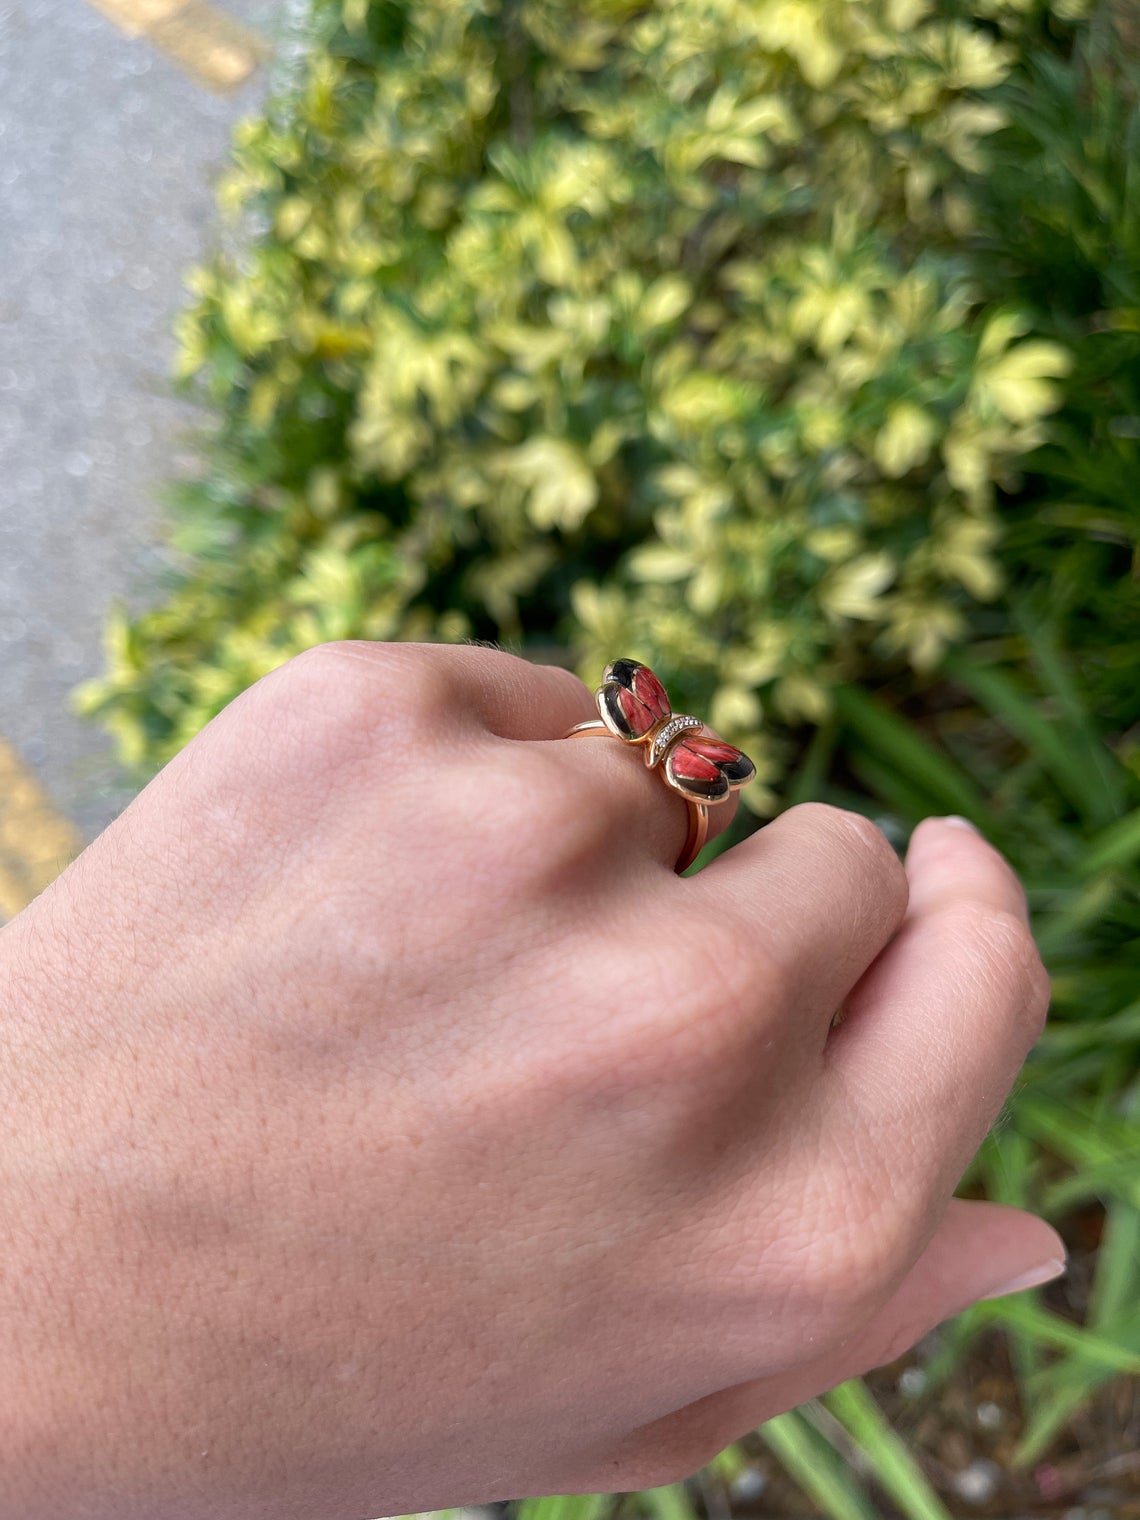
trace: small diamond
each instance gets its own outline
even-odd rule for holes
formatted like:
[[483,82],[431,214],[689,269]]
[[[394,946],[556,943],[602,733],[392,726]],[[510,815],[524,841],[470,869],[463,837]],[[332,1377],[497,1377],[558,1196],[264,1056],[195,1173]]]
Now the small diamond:
[[676,715],[669,720],[654,738],[652,749],[652,762],[656,763],[675,737],[681,732],[703,726],[701,720],[685,715]]

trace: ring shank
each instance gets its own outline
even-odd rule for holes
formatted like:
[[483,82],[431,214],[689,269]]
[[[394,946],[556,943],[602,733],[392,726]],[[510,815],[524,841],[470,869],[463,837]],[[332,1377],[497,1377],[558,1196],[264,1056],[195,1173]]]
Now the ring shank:
[[[707,804],[683,797],[688,813],[688,834],[683,848],[674,868],[677,874],[681,874],[694,862],[707,840],[708,828],[708,808]],[[616,739],[600,718],[581,722],[572,726],[563,737],[586,736],[598,736]]]

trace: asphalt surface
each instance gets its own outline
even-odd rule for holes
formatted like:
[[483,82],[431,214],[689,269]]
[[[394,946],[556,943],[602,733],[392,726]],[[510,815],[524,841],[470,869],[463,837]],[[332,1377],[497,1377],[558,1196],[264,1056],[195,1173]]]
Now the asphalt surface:
[[[0,739],[8,739],[63,813],[90,839],[130,798],[101,731],[69,710],[68,695],[79,681],[101,669],[100,632],[108,607],[118,597],[136,608],[154,599],[162,560],[160,486],[187,465],[184,436],[193,414],[171,396],[172,323],[184,297],[183,276],[217,235],[210,186],[225,161],[231,123],[258,105],[266,70],[234,96],[214,96],[184,76],[143,39],[132,40],[81,0],[0,0]],[[271,39],[285,27],[282,8],[262,0],[233,0],[224,8]]]

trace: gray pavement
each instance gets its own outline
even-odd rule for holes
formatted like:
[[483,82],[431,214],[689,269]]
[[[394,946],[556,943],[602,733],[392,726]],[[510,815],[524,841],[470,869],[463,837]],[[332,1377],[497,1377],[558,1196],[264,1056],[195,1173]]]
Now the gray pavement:
[[[90,838],[129,798],[101,732],[69,711],[68,695],[77,682],[101,669],[100,628],[113,597],[137,607],[153,599],[161,563],[161,484],[186,466],[184,435],[193,413],[170,394],[173,320],[183,300],[183,276],[216,235],[210,185],[225,160],[231,123],[258,104],[265,71],[234,97],[215,97],[183,76],[143,40],[132,40],[81,0],[0,0],[0,736],[14,744],[57,803]],[[271,38],[283,29],[282,9],[266,0],[226,0],[225,9]]]

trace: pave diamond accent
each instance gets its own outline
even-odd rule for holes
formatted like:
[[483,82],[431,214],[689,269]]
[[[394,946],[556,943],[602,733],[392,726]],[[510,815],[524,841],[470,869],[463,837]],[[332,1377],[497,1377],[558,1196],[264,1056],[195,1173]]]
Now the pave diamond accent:
[[654,765],[659,762],[668,747],[675,737],[684,731],[703,727],[702,721],[692,716],[678,715],[671,717],[653,738],[650,764]]

